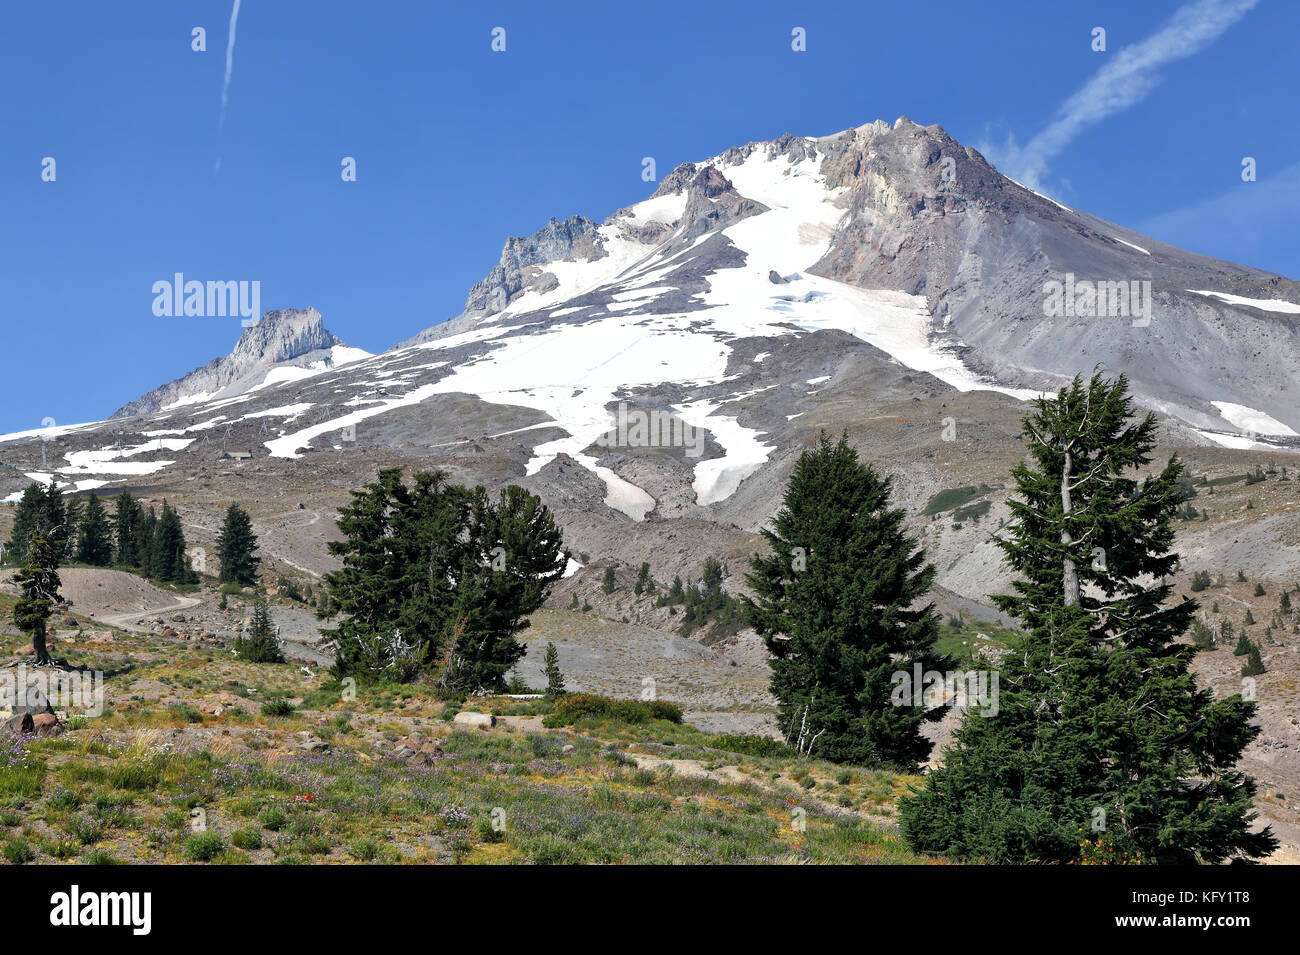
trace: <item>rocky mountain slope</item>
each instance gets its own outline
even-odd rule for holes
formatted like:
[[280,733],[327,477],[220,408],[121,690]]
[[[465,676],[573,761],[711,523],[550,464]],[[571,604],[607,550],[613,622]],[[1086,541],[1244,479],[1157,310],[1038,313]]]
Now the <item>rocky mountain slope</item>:
[[324,327],[320,313],[313,308],[269,311],[258,322],[246,328],[230,354],[216,359],[180,378],[159,387],[117,410],[111,418],[132,417],[241,394],[249,390],[307,377],[312,373],[366,357],[368,353],[347,346]]

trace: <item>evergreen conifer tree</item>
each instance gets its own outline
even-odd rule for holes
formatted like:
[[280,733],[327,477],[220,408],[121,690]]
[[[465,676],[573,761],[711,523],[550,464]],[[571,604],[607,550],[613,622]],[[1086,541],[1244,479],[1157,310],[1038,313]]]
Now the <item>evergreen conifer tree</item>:
[[242,586],[254,586],[257,578],[257,566],[260,560],[255,554],[258,546],[249,515],[237,503],[230,503],[217,539],[220,568],[219,581],[223,583],[236,583]]
[[112,534],[107,514],[95,492],[91,491],[86,500],[84,512],[80,525],[77,554],[78,561],[95,566],[107,566],[112,560]]
[[30,635],[34,653],[34,662],[38,665],[49,665],[53,663],[47,648],[47,622],[56,604],[61,601],[60,591],[61,581],[58,572],[57,548],[43,532],[37,531],[31,536],[22,567],[13,577],[20,590],[20,596],[14,608],[13,618],[17,627]]
[[558,650],[552,642],[548,642],[544,657],[544,674],[547,680],[545,695],[547,699],[553,701],[566,693],[564,677],[558,663]]
[[[787,486],[782,507],[763,534],[771,552],[753,558],[747,580],[756,597],[747,601],[750,624],[765,638],[772,655],[771,690],[778,703],[779,725],[787,741],[801,751],[830,760],[915,767],[927,758],[932,744],[920,734],[922,723],[942,717],[947,706],[924,707],[919,689],[899,706],[893,694],[899,672],[909,676],[918,662],[924,670],[948,670],[952,662],[935,652],[938,624],[932,605],[922,603],[935,574],[915,540],[905,532],[903,512],[891,506],[891,480],[861,461],[844,437],[833,444],[823,432],[818,444],[801,454]],[[705,588],[719,587],[722,569],[716,561],[706,566]]]
[[915,849],[999,862],[1070,861],[1078,856],[1078,832],[1102,822],[1109,844],[1154,863],[1209,862],[1265,856],[1277,843],[1269,829],[1253,834],[1255,782],[1234,768],[1244,748],[1260,731],[1251,722],[1255,706],[1236,696],[1216,701],[1189,670],[1195,647],[1176,642],[1193,620],[1194,601],[1170,602],[1172,587],[1162,582],[1176,567],[1171,521],[1179,507],[1177,459],[1140,481],[1130,473],[1149,464],[1157,427],[1154,414],[1135,421],[1124,376],[1108,382],[1096,374],[1087,384],[1077,378],[1023,421],[1032,459],[1014,468],[1013,521],[998,542],[1018,578],[1013,595],[995,598],[1025,629],[1003,662],[997,715],[967,713],[942,766],[928,774],[924,788],[902,801],[899,818],[904,836]]

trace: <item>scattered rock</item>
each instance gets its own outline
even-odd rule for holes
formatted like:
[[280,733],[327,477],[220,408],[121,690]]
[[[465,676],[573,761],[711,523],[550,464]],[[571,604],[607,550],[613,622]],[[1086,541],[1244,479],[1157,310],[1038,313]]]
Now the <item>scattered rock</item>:
[[44,738],[52,737],[62,732],[64,727],[53,713],[41,713],[30,717],[35,735]]
[[0,732],[9,735],[34,735],[35,729],[33,716],[29,713],[21,713],[10,717],[0,724]]
[[459,712],[453,719],[453,724],[462,727],[488,729],[495,725],[495,717],[491,714],[472,712]]

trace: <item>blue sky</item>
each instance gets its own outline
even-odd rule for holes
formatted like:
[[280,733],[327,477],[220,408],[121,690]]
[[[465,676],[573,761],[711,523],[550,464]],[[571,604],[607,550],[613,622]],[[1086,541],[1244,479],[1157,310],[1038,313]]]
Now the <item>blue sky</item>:
[[[580,213],[599,219],[653,191],[640,177],[642,156],[655,156],[660,174],[733,145],[783,134],[821,135],[881,118],[935,123],[1066,203],[1190,249],[1300,278],[1300,80],[1294,44],[1300,33],[1300,5],[1286,0],[1194,0],[1190,2],[786,3],[330,3],[241,0],[224,122],[221,107],[232,0],[45,1],[8,5],[0,45],[0,119],[0,432],[102,418],[133,397],[229,351],[241,331],[238,318],[155,318],[152,285],[180,270],[189,278],[259,280],[263,309],[316,306],[331,330],[350,344],[375,352],[459,312],[469,287],[495,264],[506,235],[532,233],[550,218]],[[1241,182],[1243,156],[1257,159],[1258,182]],[[339,178],[344,156],[357,159],[357,182]],[[191,51],[191,29],[206,28],[207,52]],[[791,29],[806,29],[807,52],[791,51]],[[1107,52],[1090,49],[1096,26],[1106,28]],[[490,50],[496,26],[506,28],[506,52]],[[41,181],[43,157],[55,158],[57,179]]]

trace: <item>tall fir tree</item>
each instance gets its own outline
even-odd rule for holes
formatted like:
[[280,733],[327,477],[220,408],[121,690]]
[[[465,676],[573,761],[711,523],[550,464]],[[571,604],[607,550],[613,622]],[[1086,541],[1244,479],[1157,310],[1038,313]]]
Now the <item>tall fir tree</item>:
[[61,560],[70,561],[77,559],[80,552],[80,541],[83,530],[85,503],[81,497],[72,496],[66,499],[64,507],[64,523],[66,529],[63,546],[60,556]]
[[258,545],[249,515],[237,503],[230,503],[217,539],[220,568],[219,580],[223,583],[236,583],[242,586],[253,586],[257,578],[257,569],[260,559],[255,555]]
[[335,673],[407,679],[422,671],[437,671],[442,685],[464,691],[504,687],[504,676],[525,650],[514,638],[563,571],[566,558],[554,520],[538,499],[519,488],[507,488],[495,502],[481,488],[469,489],[450,484],[444,472],[416,473],[412,487],[405,486],[399,469],[386,469],[340,510],[338,525],[345,539],[329,545],[330,552],[341,558],[342,568],[326,575],[325,617],[343,616],[336,628],[324,631],[337,643]]
[[124,491],[116,498],[113,521],[114,539],[114,549],[113,560],[115,564],[127,567],[138,567],[141,562],[141,550],[138,539],[138,534],[140,521],[139,504],[130,493]]
[[150,576],[160,581],[176,583],[190,583],[192,576],[186,552],[186,542],[179,514],[164,499],[151,544]]
[[156,551],[156,532],[158,524],[158,515],[152,504],[146,512],[142,505],[137,508],[135,525],[133,533],[136,549],[136,561],[134,565],[147,577],[155,577],[154,562]]
[[[803,752],[835,761],[915,767],[927,758],[932,745],[920,734],[923,723],[942,717],[947,706],[894,705],[895,673],[909,673],[917,662],[927,670],[947,670],[953,663],[935,650],[938,628],[932,605],[922,603],[935,575],[917,541],[905,532],[903,511],[890,506],[891,481],[860,460],[844,436],[835,444],[823,432],[817,445],[805,451],[796,463],[780,509],[763,533],[770,553],[752,558],[747,580],[756,597],[747,600],[749,621],[765,638],[771,653],[771,687],[778,704],[779,725],[788,742]],[[720,564],[706,573],[706,582],[720,578]]]
[[5,549],[6,560],[21,565],[26,558],[31,540],[37,534],[43,535],[54,547],[57,555],[64,555],[71,530],[67,525],[66,513],[63,497],[52,480],[48,485],[32,484],[25,489],[16,507],[9,541]]
[[47,623],[56,604],[62,601],[60,594],[61,581],[58,572],[58,550],[54,543],[40,530],[31,536],[22,567],[13,577],[20,590],[20,595],[13,612],[13,619],[18,628],[31,636],[36,665],[49,665],[53,663],[47,648]]
[[527,617],[541,607],[554,584],[561,578],[568,559],[560,530],[548,508],[537,497],[519,486],[509,485],[493,499],[483,487],[474,487],[466,536],[468,548],[453,608],[456,625],[455,645],[442,677],[445,685],[465,691],[500,690],[506,687],[505,675],[527,651],[516,635],[531,625]]
[[1136,420],[1123,375],[1109,382],[1097,373],[1086,383],[1078,378],[1023,419],[1032,461],[1014,467],[1013,520],[997,540],[1017,578],[1013,594],[993,598],[1000,607],[1020,620],[1024,631],[1002,661],[1000,699],[995,715],[968,712],[941,766],[899,807],[902,832],[915,849],[997,862],[1072,861],[1079,856],[1080,835],[1097,837],[1115,851],[1153,863],[1212,862],[1265,855],[1277,844],[1270,831],[1252,832],[1254,782],[1233,768],[1243,749],[1260,731],[1249,723],[1255,708],[1236,695],[1219,701],[1198,685],[1189,665],[1197,648],[1176,642],[1193,620],[1194,600],[1171,601],[1172,587],[1163,582],[1178,566],[1171,522],[1179,510],[1181,464],[1174,458],[1161,471],[1138,480],[1133,473],[1149,464],[1157,430],[1153,414]]
[[95,492],[91,491],[86,500],[78,536],[77,561],[95,566],[107,566],[112,560],[112,538],[110,524],[105,510]]

